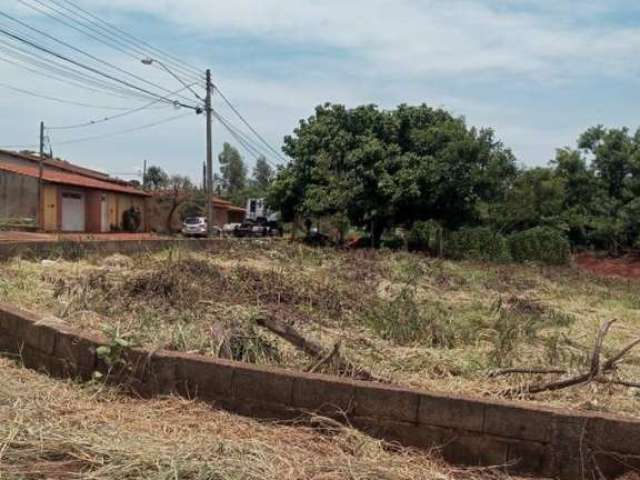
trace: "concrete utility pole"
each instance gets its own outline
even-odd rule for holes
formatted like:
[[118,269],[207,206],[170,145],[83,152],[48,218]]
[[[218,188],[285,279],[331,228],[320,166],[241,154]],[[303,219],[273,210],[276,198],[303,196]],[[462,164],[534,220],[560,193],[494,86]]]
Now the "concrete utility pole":
[[142,181],[143,189],[146,189],[147,185],[146,183],[147,167],[147,160],[145,159],[144,158],[143,162]]
[[206,127],[206,168],[207,172],[206,185],[208,224],[209,234],[213,231],[214,222],[213,193],[213,168],[212,133],[212,92],[213,86],[211,82],[211,73],[210,69],[207,69],[206,74],[206,95],[205,99]]
[[44,147],[44,135],[45,131],[44,122],[41,120],[40,125],[39,157],[39,165],[38,188],[38,204],[36,212],[37,224],[38,229],[44,228],[44,211],[45,209],[43,203],[43,191]]

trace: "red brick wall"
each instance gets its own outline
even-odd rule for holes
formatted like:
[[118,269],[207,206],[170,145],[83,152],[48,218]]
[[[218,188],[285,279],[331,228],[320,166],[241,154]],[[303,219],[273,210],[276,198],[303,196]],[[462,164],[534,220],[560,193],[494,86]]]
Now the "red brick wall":
[[[126,367],[112,374],[114,381],[125,383],[142,395],[175,393],[211,402],[242,414],[265,418],[298,418],[305,412],[314,411],[348,421],[352,425],[378,437],[421,448],[440,448],[445,459],[453,463],[468,465],[508,465],[507,469],[517,472],[564,479],[600,478],[600,474],[612,479],[640,465],[640,420],[612,415],[568,411],[521,404],[430,393],[332,377],[273,369],[193,355],[161,351],[153,353],[130,349],[124,355]],[[94,370],[106,371],[106,366],[95,356],[96,349],[105,339],[83,334],[6,305],[0,305],[0,351],[19,353],[26,367],[47,371],[51,375],[89,378]]]

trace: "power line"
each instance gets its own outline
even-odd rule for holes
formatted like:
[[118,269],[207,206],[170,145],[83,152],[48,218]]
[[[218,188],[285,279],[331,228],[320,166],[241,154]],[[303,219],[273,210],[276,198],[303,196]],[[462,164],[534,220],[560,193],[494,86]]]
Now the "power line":
[[[74,10],[67,9],[67,11],[73,11],[77,15],[78,10],[93,20],[86,20],[106,31],[111,31],[121,39],[124,37],[126,42],[134,46],[139,50],[144,51],[148,54],[149,50],[154,51],[153,55],[164,57],[167,59],[167,63],[171,63],[181,70],[188,72],[192,75],[195,75],[197,79],[202,79],[202,69],[197,68],[165,51],[161,50],[117,27],[109,22],[81,7],[76,3],[70,0],[61,0],[65,3],[71,6]],[[60,3],[54,0],[49,0],[60,7]]]
[[[91,126],[102,123],[119,118],[121,118],[140,111],[145,110],[157,103],[161,100],[155,100],[151,102],[142,106],[132,109],[130,109],[122,113],[106,117],[99,119],[81,123],[63,126],[57,126],[47,127],[47,130],[63,130],[81,128]],[[188,87],[184,87],[172,93],[178,93],[186,89]]]
[[269,150],[275,154],[277,158],[283,162],[287,161],[276,151],[254,128],[227,98],[219,88],[216,84],[215,88],[218,93],[224,101],[229,107],[240,119],[254,134]]
[[[136,90],[156,98],[163,99],[166,101],[170,102],[172,101],[158,94],[124,80],[118,78],[94,68],[83,64],[75,60],[53,51],[47,48],[30,41],[18,35],[13,34],[9,32],[4,28],[0,28],[0,32],[8,37],[30,46],[40,51],[41,51],[79,67],[126,86],[134,90]],[[181,106],[195,110],[199,107],[180,103]]]
[[[38,67],[49,72],[56,72],[58,76],[64,77],[66,82],[66,78],[72,78],[87,85],[98,88],[120,97],[131,97],[142,98],[146,100],[153,97],[136,92],[92,76],[68,66],[57,63],[53,60],[36,54],[27,50],[0,40],[0,49],[12,57],[21,61]],[[15,65],[15,63],[5,59],[3,60]],[[21,67],[32,71],[31,69],[21,66]],[[94,87],[89,89],[95,91]]]
[[[130,110],[130,107],[120,107],[101,105],[89,104],[66,99],[63,99],[41,94],[20,88],[4,83],[0,83],[1,87],[27,95],[55,102],[90,108],[109,110]],[[0,56],[0,60],[3,60]]]
[[129,129],[113,132],[107,134],[68,140],[60,142],[56,142],[56,146],[66,145],[96,140],[100,140],[130,133],[143,130],[174,121],[193,114],[190,112],[183,114],[171,117],[158,121]]
[[[107,61],[101,59],[87,52],[53,36],[14,17],[0,10],[0,15],[11,20],[16,23],[49,39],[89,58],[98,63],[102,64],[128,76],[142,82],[169,93],[169,90],[164,87],[119,67]],[[24,4],[27,5],[23,0],[17,0]],[[32,7],[38,11],[42,11],[36,7]],[[72,28],[74,26],[68,25]]]
[[35,145],[31,144],[33,145],[4,145],[0,146],[0,149],[26,149],[37,148],[38,146],[39,145]]
[[214,110],[213,114],[215,117],[223,126],[245,150],[257,160],[259,157],[263,157],[272,167],[277,168],[275,164],[269,160],[270,153],[266,153],[261,146],[255,144],[247,134],[246,134],[218,112]]

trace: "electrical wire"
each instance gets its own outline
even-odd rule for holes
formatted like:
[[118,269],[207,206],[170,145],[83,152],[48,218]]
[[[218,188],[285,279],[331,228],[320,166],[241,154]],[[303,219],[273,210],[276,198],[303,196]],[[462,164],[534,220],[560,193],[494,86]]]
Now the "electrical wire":
[[190,112],[189,112],[154,122],[129,129],[113,132],[107,134],[68,140],[60,142],[56,142],[56,146],[67,145],[96,140],[100,140],[130,133],[139,131],[150,128],[177,120],[193,114]]
[[[28,24],[19,19],[0,10],[0,16],[7,18],[20,25],[38,34],[87,57],[96,62],[106,66],[137,80],[164,91],[168,94],[169,90],[164,87],[128,71],[109,62],[101,59],[56,37]],[[26,3],[22,0],[17,0],[22,3]],[[184,97],[185,99],[189,100],[188,98]]]
[[286,162],[285,158],[262,137],[257,131],[244,117],[222,92],[216,84],[215,89],[224,101],[229,107],[240,119],[267,148],[276,155],[276,157],[282,161],[282,162]]
[[[96,109],[129,111],[130,107],[117,107],[113,106],[89,104],[66,99],[63,99],[41,94],[4,83],[0,83],[0,87],[38,98],[65,104]],[[0,60],[3,60],[0,56]],[[166,108],[165,106],[160,108]]]
[[[89,22],[108,32],[112,32],[120,39],[128,43],[141,51],[146,53],[155,52],[149,56],[157,56],[164,57],[166,61],[187,74],[193,75],[198,79],[202,80],[202,69],[197,68],[167,52],[153,46],[121,29],[109,22],[81,7],[76,3],[70,0],[61,0],[73,8],[66,11],[71,11],[79,16],[78,12],[82,12],[85,16],[90,18]],[[49,0],[53,3],[62,7],[58,1],[54,0]]]
[[[130,90],[98,78],[91,76],[86,73],[58,63],[51,59],[36,54],[18,46],[7,43],[6,41],[0,40],[0,50],[24,63],[36,66],[48,72],[54,72],[65,79],[71,78],[86,85],[90,85],[92,90],[98,89],[123,98],[127,97],[148,100],[154,97]],[[9,63],[15,63],[4,59]]]
[[277,168],[277,166],[269,159],[270,153],[266,153],[260,145],[253,142],[250,137],[217,111],[212,111],[214,116],[222,125],[245,150],[246,151],[257,160],[259,157],[263,157],[272,167]]
[[[169,99],[139,86],[118,78],[75,60],[53,51],[50,49],[37,44],[26,39],[19,35],[12,34],[0,26],[0,32],[6,36],[20,42],[60,59],[86,70],[126,86],[132,89],[146,94],[156,98],[163,99],[168,102],[172,102]],[[180,103],[181,106],[196,110],[198,107],[191,105]]]
[[39,146],[37,145],[2,145],[1,147],[0,145],[0,149],[27,149],[36,148]]
[[[154,101],[136,108],[128,110],[122,113],[106,117],[99,119],[81,123],[63,126],[54,126],[45,128],[48,130],[64,130],[82,128],[99,124],[112,120],[120,118],[145,110],[161,101],[159,100],[154,100]],[[172,93],[178,93],[186,89],[188,87],[184,87]]]

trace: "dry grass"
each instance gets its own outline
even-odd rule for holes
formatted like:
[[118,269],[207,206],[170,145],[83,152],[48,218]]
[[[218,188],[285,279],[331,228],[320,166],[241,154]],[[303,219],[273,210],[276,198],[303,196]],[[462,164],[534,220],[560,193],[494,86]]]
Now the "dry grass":
[[[488,378],[488,372],[501,367],[559,367],[575,372],[588,366],[590,351],[601,322],[618,318],[603,351],[605,357],[640,334],[640,282],[598,279],[573,267],[553,267],[501,265],[435,260],[411,254],[367,251],[339,252],[280,242],[231,242],[214,254],[190,254],[176,250],[130,258],[87,258],[76,261],[34,262],[16,260],[0,266],[0,300],[56,315],[81,328],[98,330],[123,337],[148,347],[187,351],[297,369],[306,369],[314,362],[253,323],[256,314],[268,311],[330,348],[339,340],[345,355],[376,374],[397,383],[424,389],[493,396],[502,390],[542,378],[519,376]],[[639,415],[640,397],[638,390],[609,385],[594,384],[536,396],[533,400],[555,405]],[[636,382],[640,379],[640,350],[627,357],[615,375]],[[324,372],[333,373],[330,364]]]
[[11,361],[0,358],[0,479],[108,479],[255,480],[422,479],[507,479],[506,475],[490,470],[461,470],[447,466],[434,455],[389,446],[354,430],[324,420],[324,430],[297,425],[262,423],[216,410],[205,404],[176,398],[137,400],[96,384],[79,385],[68,381],[57,381],[20,367]]

